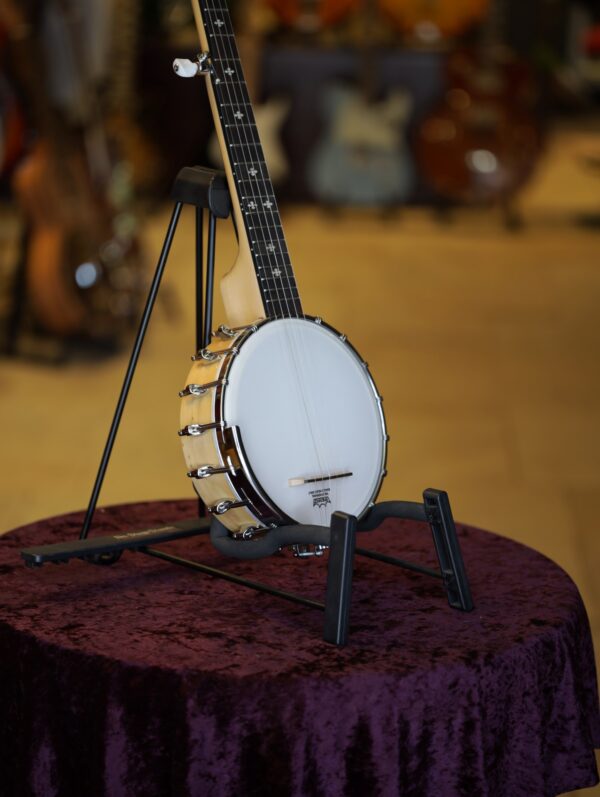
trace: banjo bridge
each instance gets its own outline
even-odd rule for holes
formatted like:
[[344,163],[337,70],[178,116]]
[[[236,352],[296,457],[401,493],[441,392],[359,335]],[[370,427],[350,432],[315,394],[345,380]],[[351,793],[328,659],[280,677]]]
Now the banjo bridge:
[[344,473],[331,474],[307,478],[293,478],[288,480],[288,486],[292,487],[328,481],[352,476],[353,472],[342,472]]

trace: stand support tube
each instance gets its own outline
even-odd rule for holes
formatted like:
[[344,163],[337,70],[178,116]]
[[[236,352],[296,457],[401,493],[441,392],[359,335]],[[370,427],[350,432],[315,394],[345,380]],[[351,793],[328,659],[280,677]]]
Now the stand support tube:
[[146,304],[135,341],[109,433],[96,478],[79,538],[83,540],[87,538],[96,508],[98,499],[102,486],[131,385],[135,372],[146,332],[155,303],[161,281],[181,212],[183,203],[177,202],[174,207],[163,247],[151,285]]
[[324,638],[326,642],[340,646],[345,646],[348,641],[354,558],[356,539],[357,519],[353,516],[338,512],[334,512],[331,519],[331,544],[329,556],[325,607]]

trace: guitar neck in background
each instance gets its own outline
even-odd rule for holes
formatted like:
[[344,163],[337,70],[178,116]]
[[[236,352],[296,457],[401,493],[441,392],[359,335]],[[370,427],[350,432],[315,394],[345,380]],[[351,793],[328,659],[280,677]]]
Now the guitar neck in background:
[[266,314],[269,318],[300,316],[302,310],[273,187],[265,160],[234,35],[229,11],[224,0],[191,0],[194,10],[202,44],[206,43],[210,55],[211,73],[209,77],[214,95],[215,126],[220,134],[221,147],[237,219],[242,221],[244,229],[237,229],[240,237],[244,236],[251,256]]

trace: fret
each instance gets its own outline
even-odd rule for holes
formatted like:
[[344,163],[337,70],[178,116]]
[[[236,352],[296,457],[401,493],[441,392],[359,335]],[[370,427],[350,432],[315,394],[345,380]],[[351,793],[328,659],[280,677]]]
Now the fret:
[[257,131],[257,125],[253,122],[244,122],[240,120],[236,121],[233,121],[226,124],[223,126],[234,131],[240,131],[240,133],[246,129],[252,129],[253,131]]
[[302,312],[299,299],[292,297],[287,298],[267,297],[265,300],[269,317],[275,317],[284,318],[296,315],[300,315]]
[[270,317],[288,317],[293,314],[299,315],[303,312],[298,298],[281,299],[277,299],[277,297],[266,297],[265,302],[269,305],[268,309]]
[[236,180],[239,190],[244,195],[253,194],[258,194],[263,198],[268,199],[276,205],[276,198],[272,192],[270,182],[268,178],[268,174],[265,168],[265,175],[260,175],[256,169],[256,173],[249,177],[243,178],[241,176]]
[[212,52],[211,57],[211,62],[214,72],[212,73],[222,81],[221,85],[238,85],[237,91],[249,97],[241,63],[230,59],[221,58]]
[[293,273],[291,269],[291,264],[286,265],[282,264],[273,264],[267,269],[262,267],[259,271],[259,279],[264,285],[266,289],[275,288],[282,285],[296,287],[293,281]]
[[229,77],[220,77],[218,74],[218,70],[216,67],[215,70],[217,73],[217,77],[219,77],[220,83],[217,89],[219,90],[226,86],[246,86],[245,81],[234,80]]
[[219,35],[225,34],[232,35],[233,32],[230,18],[221,11],[210,9],[205,13],[205,28],[210,28]]
[[[243,210],[247,211],[250,215],[262,213],[271,218],[273,223],[280,224],[275,217],[277,210],[275,203],[265,195],[261,195],[257,192],[252,192],[247,196],[240,196],[240,201]],[[266,222],[268,226],[269,221]]]
[[251,237],[254,239],[262,237],[263,240],[271,239],[275,233],[275,236],[280,240],[285,240],[282,225],[276,219],[272,224],[260,225],[249,225],[247,229],[251,231]]
[[[298,292],[296,287],[291,285],[290,275],[281,276],[281,277],[261,278],[261,286],[264,292],[269,292],[270,297],[277,296],[278,291],[281,291],[281,298],[284,298],[284,291],[289,291],[285,298],[298,298]],[[288,294],[291,290],[292,294]]]
[[280,280],[284,280],[288,285],[293,277],[293,273],[291,264],[288,259],[287,262],[270,262],[266,264],[259,264],[257,269],[259,278],[264,281],[268,281],[273,279]]
[[268,181],[270,191],[272,194],[272,188],[270,184],[269,176],[266,164],[264,160],[255,159],[247,162],[236,162],[232,164],[234,175],[239,179],[239,183],[246,182],[251,183]]
[[[276,224],[281,227],[281,223],[277,215],[278,209],[276,201],[268,189],[268,185],[263,185],[261,189],[261,184],[250,185],[249,188],[242,188],[242,181],[236,181],[238,189],[238,193],[242,203],[249,201],[253,201],[256,206],[253,210],[261,211],[268,216],[268,225]],[[256,226],[260,227],[262,225],[258,224]]]
[[252,245],[252,251],[259,257],[276,259],[279,257],[287,255],[287,249],[285,246],[285,242],[280,240],[281,241],[271,241],[267,242],[255,241]]
[[272,278],[268,280],[261,280],[261,286],[264,293],[268,295],[271,299],[277,299],[277,298],[290,300],[299,298],[297,286],[295,286],[288,278]]
[[[251,246],[256,249],[256,254],[265,256],[276,255],[280,257],[283,255],[288,256],[287,246],[282,232],[272,228],[268,229],[262,230],[250,230],[249,239]],[[282,235],[278,238],[278,231]]]
[[213,66],[215,70],[212,76],[213,85],[220,105],[222,101],[228,101],[232,98],[239,102],[247,103],[249,100],[249,95],[245,83],[231,80],[228,74],[233,70],[222,69],[220,70],[213,60]]
[[234,125],[244,125],[254,122],[254,116],[251,105],[243,101],[226,102],[219,102],[220,118],[226,123]]
[[289,288],[285,290],[277,291],[265,291],[266,300],[274,305],[278,305],[283,308],[290,307],[294,307],[295,303],[299,301],[298,291],[291,292]]
[[[235,107],[240,103],[235,103],[223,102],[219,104],[219,108]],[[249,102],[245,102],[241,103],[241,104],[251,109],[252,109],[252,104]]]
[[254,152],[254,158],[258,155],[261,146],[258,131],[255,125],[249,127],[239,128],[236,126],[229,125],[224,127],[225,138],[230,146],[243,147],[248,147],[248,158],[252,159]]

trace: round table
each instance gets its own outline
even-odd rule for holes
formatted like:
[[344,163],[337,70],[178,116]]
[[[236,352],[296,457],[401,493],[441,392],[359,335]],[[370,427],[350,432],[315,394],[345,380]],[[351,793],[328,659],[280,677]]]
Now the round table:
[[[127,553],[114,566],[102,567],[79,561],[29,571],[20,561],[19,549],[78,537],[80,513],[42,521],[12,532],[0,541],[1,741],[0,791],[4,797],[94,795],[160,797],[169,795],[303,797],[381,796],[442,797],[541,797],[595,784],[597,776],[593,747],[600,744],[600,728],[594,659],[587,616],[576,587],[560,568],[536,552],[507,539],[463,525],[457,528],[476,607],[469,615],[449,608],[440,581],[361,557],[356,560],[349,646],[342,650],[321,641],[323,614],[137,554]],[[204,536],[165,545],[170,551],[323,601],[327,559],[297,560],[288,552],[254,563],[225,560]],[[196,502],[179,500],[99,509],[93,533],[138,529],[193,516]],[[360,544],[434,566],[436,562],[429,528],[414,522],[387,521],[378,531],[360,535]]]

